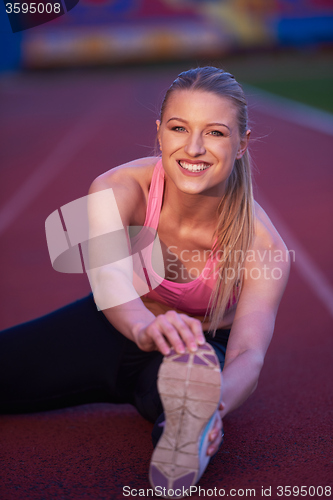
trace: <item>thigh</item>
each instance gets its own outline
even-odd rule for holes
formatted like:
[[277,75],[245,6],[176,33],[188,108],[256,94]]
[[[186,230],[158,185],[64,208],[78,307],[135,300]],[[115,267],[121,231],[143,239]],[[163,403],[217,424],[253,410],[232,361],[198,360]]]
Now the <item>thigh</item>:
[[0,412],[13,413],[45,410],[97,401],[117,401],[116,380],[123,352],[125,348],[124,337],[111,326],[101,311],[98,311],[91,295],[46,316],[9,329],[0,333]]
[[142,416],[153,423],[162,411],[162,406],[157,387],[157,377],[159,368],[163,358],[162,354],[156,351],[150,352],[145,352],[139,349],[136,344],[126,339],[125,344],[125,348],[118,376],[117,391],[117,397],[133,404]]

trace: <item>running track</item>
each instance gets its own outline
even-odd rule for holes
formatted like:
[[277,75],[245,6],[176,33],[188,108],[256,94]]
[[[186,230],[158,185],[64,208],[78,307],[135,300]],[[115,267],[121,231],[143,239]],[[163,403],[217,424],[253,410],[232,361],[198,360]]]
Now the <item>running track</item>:
[[[284,113],[283,105],[258,100],[250,89],[250,111],[254,139],[252,149],[257,171],[255,175],[257,197],[291,248],[296,249],[296,259],[278,317],[275,332],[257,390],[243,406],[225,419],[225,444],[199,483],[202,488],[246,489],[256,487],[256,496],[261,498],[261,487],[272,487],[272,498],[288,498],[277,494],[276,486],[332,486],[332,330],[333,248],[331,218],[333,212],[331,154],[332,131],[320,131],[313,116],[306,114],[297,120],[293,108]],[[0,229],[1,239],[1,329],[25,321],[55,309],[90,292],[85,275],[68,275],[57,273],[51,267],[45,240],[44,223],[47,216],[62,205],[86,194],[92,179],[104,171],[123,162],[152,153],[158,104],[164,91],[177,73],[171,67],[163,69],[129,69],[91,74],[77,73],[2,77],[0,83],[2,104],[1,135],[2,140]],[[0,417],[0,496],[1,500],[82,500],[105,500],[124,498],[121,487],[148,488],[147,471],[152,448],[150,441],[151,425],[142,419],[132,407],[97,404],[38,414]],[[244,498],[241,493],[233,498]]]

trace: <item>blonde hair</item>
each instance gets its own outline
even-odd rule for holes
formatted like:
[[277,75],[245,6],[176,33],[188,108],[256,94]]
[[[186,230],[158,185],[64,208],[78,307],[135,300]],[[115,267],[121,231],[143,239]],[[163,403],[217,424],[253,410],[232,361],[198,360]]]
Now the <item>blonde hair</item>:
[[[236,159],[232,172],[228,179],[225,193],[220,202],[218,209],[219,214],[217,226],[214,235],[216,239],[213,249],[213,256],[219,250],[223,250],[223,259],[219,260],[217,273],[219,277],[209,303],[209,318],[211,322],[210,330],[214,335],[230,304],[238,300],[242,289],[244,278],[244,272],[243,265],[254,235],[254,205],[251,175],[251,162],[248,149],[240,159]],[[247,104],[242,87],[231,74],[218,68],[208,66],[189,70],[179,74],[166,93],[161,107],[160,120],[162,122],[165,109],[172,94],[179,90],[199,90],[212,93],[228,99],[236,106],[240,138],[244,137],[248,129],[248,121]]]

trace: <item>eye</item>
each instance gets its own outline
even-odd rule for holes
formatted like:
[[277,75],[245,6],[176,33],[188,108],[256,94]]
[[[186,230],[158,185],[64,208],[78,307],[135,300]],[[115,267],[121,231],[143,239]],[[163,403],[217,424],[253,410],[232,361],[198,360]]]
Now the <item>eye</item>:
[[223,133],[222,132],[217,130],[214,130],[208,133],[212,134],[211,135],[219,137],[219,136],[223,136]]
[[184,127],[180,126],[175,126],[174,128],[173,126],[171,130],[178,132],[183,132],[187,130]]

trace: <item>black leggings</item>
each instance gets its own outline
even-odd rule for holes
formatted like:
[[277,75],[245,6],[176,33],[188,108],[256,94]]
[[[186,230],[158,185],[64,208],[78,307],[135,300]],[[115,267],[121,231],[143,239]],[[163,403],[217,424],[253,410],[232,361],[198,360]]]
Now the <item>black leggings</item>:
[[[163,357],[159,352],[143,352],[135,344],[120,333],[109,323],[102,312],[97,310],[92,295],[84,298],[45,316],[0,332],[0,413],[21,413],[42,411],[95,402],[128,403],[134,405],[143,417],[153,422],[162,414],[162,407],[156,384],[158,369]],[[226,347],[230,330],[218,330],[214,338],[208,337],[207,341],[213,346],[223,368]]]

